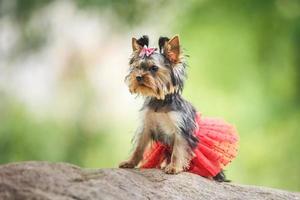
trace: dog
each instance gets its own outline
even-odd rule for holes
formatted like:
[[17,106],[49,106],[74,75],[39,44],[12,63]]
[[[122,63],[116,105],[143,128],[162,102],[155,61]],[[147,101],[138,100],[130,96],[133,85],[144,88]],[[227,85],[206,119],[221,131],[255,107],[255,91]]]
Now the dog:
[[197,112],[193,105],[182,97],[182,92],[186,78],[187,63],[181,47],[178,34],[170,39],[167,37],[160,37],[158,41],[158,49],[149,47],[149,40],[148,36],[142,36],[140,39],[132,38],[132,54],[129,63],[129,74],[124,78],[130,92],[144,98],[144,103],[141,109],[142,118],[142,122],[136,133],[134,139],[135,147],[133,152],[129,159],[118,166],[121,168],[133,168],[137,166],[144,168],[161,168],[168,174],[175,174],[186,171],[198,174],[202,176],[214,179],[218,181],[227,181],[223,172],[223,167],[229,163],[237,155],[238,141],[238,136],[235,128],[231,125],[221,120],[208,118],[202,118],[200,113]]

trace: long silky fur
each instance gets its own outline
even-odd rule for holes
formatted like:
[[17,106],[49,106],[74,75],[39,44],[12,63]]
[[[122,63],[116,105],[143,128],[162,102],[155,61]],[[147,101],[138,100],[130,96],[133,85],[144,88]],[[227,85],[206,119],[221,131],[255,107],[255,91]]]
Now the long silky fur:
[[159,100],[155,98],[147,98],[142,109],[149,108],[153,109],[157,111],[162,109],[170,111],[176,111],[180,113],[181,114],[182,122],[181,124],[178,124],[179,129],[180,128],[182,136],[183,136],[190,146],[192,148],[196,147],[199,141],[198,140],[193,134],[196,127],[195,117],[196,113],[196,111],[194,107],[189,102],[185,100],[181,97],[180,93],[176,93],[172,94],[168,94],[164,100]]

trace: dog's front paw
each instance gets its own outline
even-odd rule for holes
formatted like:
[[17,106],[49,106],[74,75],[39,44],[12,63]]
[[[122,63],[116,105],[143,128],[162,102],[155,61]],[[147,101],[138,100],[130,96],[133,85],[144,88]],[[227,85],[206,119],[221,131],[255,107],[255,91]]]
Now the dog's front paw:
[[125,161],[119,164],[119,168],[134,168],[136,166],[133,162],[129,161]]
[[179,167],[174,166],[176,165],[171,164],[167,165],[164,169],[165,173],[170,174],[177,174],[183,171],[183,169]]

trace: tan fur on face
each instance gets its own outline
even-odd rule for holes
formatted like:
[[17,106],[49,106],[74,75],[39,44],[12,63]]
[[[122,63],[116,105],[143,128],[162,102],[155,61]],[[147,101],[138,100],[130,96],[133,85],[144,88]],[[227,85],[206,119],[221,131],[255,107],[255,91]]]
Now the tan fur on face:
[[[161,97],[157,94],[156,89],[156,83],[154,79],[152,77],[148,76],[145,74],[138,72],[138,70],[134,70],[136,71],[131,72],[129,76],[128,85],[130,92],[133,93],[139,94],[144,96],[148,96]],[[140,84],[136,79],[136,76],[143,76],[144,80],[144,82]]]
[[[140,69],[140,63],[138,62],[134,62],[131,67],[131,69],[130,73],[126,78],[126,79],[130,92],[133,93],[139,94],[143,96],[150,96],[155,97],[158,99],[164,99],[167,94],[171,94],[175,92],[177,88],[173,86],[171,78],[170,71],[167,69],[161,66],[159,68],[154,77],[149,71]],[[144,80],[142,83],[138,83],[136,79],[137,76],[142,76]],[[157,65],[150,60],[149,62],[148,60],[147,66],[150,66]]]

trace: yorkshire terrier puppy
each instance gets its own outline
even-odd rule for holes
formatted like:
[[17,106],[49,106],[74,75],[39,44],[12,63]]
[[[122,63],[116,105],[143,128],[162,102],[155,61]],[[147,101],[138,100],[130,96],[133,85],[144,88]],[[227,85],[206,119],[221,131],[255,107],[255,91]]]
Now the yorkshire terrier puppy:
[[[141,110],[142,116],[142,123],[134,138],[135,144],[135,148],[129,160],[121,163],[118,167],[125,168],[133,168],[137,166],[148,168],[151,166],[155,168],[162,168],[167,174],[175,174],[184,171],[192,171],[191,166],[191,162],[199,162],[194,159],[200,151],[196,151],[201,141],[201,136],[197,132],[201,123],[200,119],[191,103],[185,100],[181,95],[186,77],[186,69],[187,65],[180,45],[179,37],[175,36],[170,39],[166,37],[160,37],[158,42],[159,46],[159,51],[155,48],[148,48],[149,39],[146,35],[138,39],[132,37],[132,48],[133,52],[129,63],[130,67],[129,73],[126,77],[125,80],[129,88],[130,92],[144,97],[145,101]],[[208,176],[215,177],[217,179],[224,179],[221,167],[217,164],[220,169]],[[165,149],[158,154],[157,149],[153,149],[154,143],[163,145]],[[152,163],[156,160],[154,165],[147,163],[152,155]],[[225,131],[230,130],[233,129],[229,125]],[[197,173],[201,175],[206,176],[205,173]],[[157,156],[153,156],[155,151]],[[149,151],[151,147],[153,152]],[[203,127],[207,127],[204,123]]]

